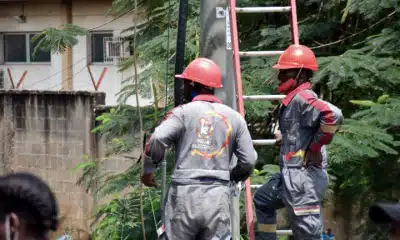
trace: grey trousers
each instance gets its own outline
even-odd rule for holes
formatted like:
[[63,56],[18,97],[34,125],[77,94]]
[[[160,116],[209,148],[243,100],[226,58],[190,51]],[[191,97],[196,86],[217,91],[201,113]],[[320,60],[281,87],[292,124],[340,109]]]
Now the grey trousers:
[[193,184],[187,185],[175,183],[171,183],[168,190],[164,211],[164,219],[165,233],[162,239],[171,240],[231,240],[230,206],[230,188],[228,184],[225,185],[217,183],[205,184]]
[[293,234],[295,240],[320,240],[323,229],[323,222],[321,204],[326,189],[328,184],[328,177],[324,170],[310,166],[306,169],[290,169],[284,168],[281,173],[273,175],[268,182],[267,182],[260,188],[256,192],[253,200],[256,208],[256,213],[259,230],[257,236],[257,240],[276,240],[276,210],[280,209],[286,206],[288,212],[290,224]]

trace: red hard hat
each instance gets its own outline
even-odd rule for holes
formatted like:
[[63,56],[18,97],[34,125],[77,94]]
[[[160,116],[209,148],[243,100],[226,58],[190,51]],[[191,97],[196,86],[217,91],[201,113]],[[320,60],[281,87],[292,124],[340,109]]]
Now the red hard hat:
[[186,68],[182,74],[175,75],[175,77],[190,80],[212,88],[222,88],[222,79],[221,72],[219,67],[216,63],[209,59],[205,58],[197,58],[191,62]]
[[285,69],[302,68],[309,69],[313,71],[317,71],[318,70],[318,66],[316,58],[312,50],[309,48],[305,46],[301,45],[291,45],[286,49],[280,57],[277,64],[273,66],[273,68],[278,69]]

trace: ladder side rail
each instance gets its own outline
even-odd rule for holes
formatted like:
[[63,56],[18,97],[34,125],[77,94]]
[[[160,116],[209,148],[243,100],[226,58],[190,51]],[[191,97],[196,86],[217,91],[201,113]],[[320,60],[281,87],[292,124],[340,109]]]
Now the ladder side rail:
[[[230,21],[231,33],[233,53],[235,72],[236,87],[237,91],[238,107],[239,112],[244,118],[244,107],[242,87],[241,72],[239,50],[238,31],[236,13],[236,0],[229,0]],[[245,199],[246,217],[246,221],[248,230],[249,240],[255,240],[254,217],[252,203],[252,197],[250,183],[250,177],[245,182]]]
[[292,41],[293,44],[299,45],[299,37],[298,24],[297,15],[296,4],[296,0],[290,0],[290,25]]
[[244,105],[242,97],[243,93],[242,91],[241,70],[239,51],[238,31],[237,24],[236,12],[235,10],[236,0],[231,0],[229,1],[230,13],[230,18],[231,36],[232,40],[233,58],[235,70],[235,78],[237,91],[238,103],[238,110],[241,115],[244,116]]

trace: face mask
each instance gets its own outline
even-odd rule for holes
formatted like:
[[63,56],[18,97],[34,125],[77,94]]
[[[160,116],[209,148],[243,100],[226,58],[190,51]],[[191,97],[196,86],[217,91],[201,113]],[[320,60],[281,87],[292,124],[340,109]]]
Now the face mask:
[[289,93],[297,87],[298,83],[298,77],[299,77],[302,70],[303,69],[300,69],[297,74],[295,78],[290,78],[286,81],[282,83],[280,83],[277,89],[278,92],[280,93],[287,94]]
[[297,85],[297,81],[294,79],[290,79],[288,80],[283,83],[279,84],[279,85],[277,89],[278,92],[284,94],[286,94],[293,90]]
[[17,240],[18,238],[18,232],[12,233],[11,234],[10,218],[9,216],[6,216],[5,225],[5,230],[6,240]]

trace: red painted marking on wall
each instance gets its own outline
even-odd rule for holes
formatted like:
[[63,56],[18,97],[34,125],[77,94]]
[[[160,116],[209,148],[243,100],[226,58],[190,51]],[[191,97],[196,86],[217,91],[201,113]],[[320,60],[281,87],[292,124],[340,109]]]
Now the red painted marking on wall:
[[27,70],[25,70],[22,76],[17,84],[16,88],[18,89],[21,85],[25,78],[27,74]]
[[97,91],[108,69],[105,67],[104,67],[102,72],[98,80],[97,79],[97,83],[94,79],[91,69],[89,65],[87,65],[88,71],[89,71],[89,75],[90,75],[93,86],[95,89]]
[[96,91],[97,91],[104,77],[106,72],[107,72],[108,69],[105,67],[104,67],[99,79],[98,80],[96,86]]
[[14,81],[12,76],[11,71],[8,67],[7,70],[9,77],[12,87],[13,88],[19,89],[18,88],[20,87],[24,80],[27,74],[27,70],[25,70],[23,74],[19,80],[17,84],[17,86],[15,86]]
[[13,88],[15,88],[14,82],[12,76],[11,72],[9,68],[7,68],[7,70],[9,77],[12,87]]

